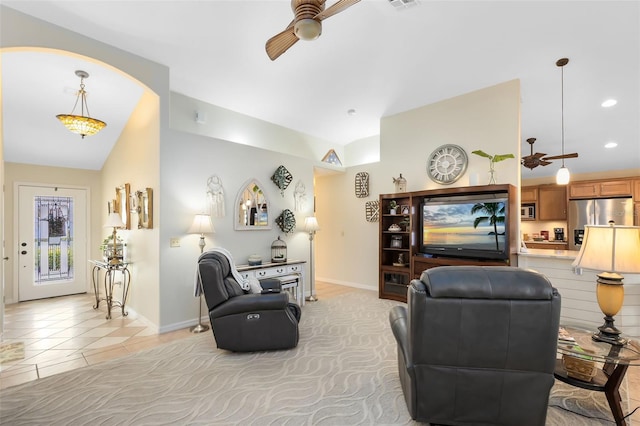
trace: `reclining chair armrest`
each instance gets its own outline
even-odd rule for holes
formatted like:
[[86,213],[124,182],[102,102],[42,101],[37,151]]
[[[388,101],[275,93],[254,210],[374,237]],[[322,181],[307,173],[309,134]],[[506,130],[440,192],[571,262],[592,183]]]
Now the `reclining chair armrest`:
[[282,285],[280,280],[276,278],[267,278],[259,280],[260,284],[263,290],[267,290],[267,292],[278,292],[282,290]]
[[389,313],[389,320],[393,334],[404,357],[405,365],[409,368],[413,367],[410,358],[409,343],[408,339],[407,320],[408,311],[406,307],[402,306],[394,306]]
[[287,294],[283,293],[273,293],[269,294],[249,294],[232,298],[210,311],[214,318],[241,313],[256,311],[275,310],[281,310],[287,307],[289,299]]

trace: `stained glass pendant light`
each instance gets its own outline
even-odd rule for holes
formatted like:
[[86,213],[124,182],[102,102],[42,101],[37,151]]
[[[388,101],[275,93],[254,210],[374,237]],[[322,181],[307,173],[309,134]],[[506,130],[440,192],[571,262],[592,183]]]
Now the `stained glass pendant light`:
[[[90,76],[86,71],[76,70],[75,73],[81,79],[80,86],[74,106],[71,114],[60,114],[56,116],[68,130],[73,133],[80,134],[83,138],[88,135],[90,136],[96,134],[106,126],[106,123],[100,120],[90,117],[86,99],[86,94],[84,80]],[[81,104],[81,115],[73,115],[79,101]],[[85,117],[85,109],[87,114]]]

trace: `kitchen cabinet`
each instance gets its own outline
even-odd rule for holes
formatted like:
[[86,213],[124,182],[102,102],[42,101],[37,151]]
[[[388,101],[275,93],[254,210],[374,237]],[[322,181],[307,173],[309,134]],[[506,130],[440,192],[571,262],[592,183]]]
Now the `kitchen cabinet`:
[[560,250],[568,250],[568,243],[564,242],[531,242],[527,241],[525,244],[527,248],[537,249]]
[[632,180],[628,179],[619,179],[621,180],[597,181],[583,181],[571,183],[569,186],[569,198],[601,198],[621,196],[632,196]]
[[522,187],[521,190],[521,202],[524,203],[529,203],[537,201],[538,197],[538,187],[536,186],[531,186],[527,187]]
[[542,185],[538,187],[538,195],[539,199],[538,204],[538,211],[537,220],[567,220],[567,206],[566,187],[559,185]]
[[[543,220],[547,221],[554,220],[566,220],[567,216],[567,207],[566,186],[555,185],[549,185],[529,186],[521,188],[521,220]],[[534,214],[524,214],[532,212]]]

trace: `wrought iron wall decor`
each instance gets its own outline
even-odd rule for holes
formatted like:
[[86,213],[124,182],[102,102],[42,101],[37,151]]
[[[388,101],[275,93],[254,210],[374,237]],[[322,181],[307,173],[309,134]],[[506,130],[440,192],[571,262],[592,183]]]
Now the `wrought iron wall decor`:
[[207,199],[211,217],[225,217],[224,191],[221,179],[217,175],[213,175],[208,178],[207,185]]
[[300,212],[305,210],[306,202],[306,187],[301,179],[296,184],[294,192],[295,211]]
[[282,196],[284,197],[284,191],[289,185],[293,178],[292,174],[287,170],[285,166],[281,165],[276,170],[271,178],[272,181],[277,185],[280,190]]
[[379,220],[379,202],[380,201],[377,200],[373,201],[369,201],[365,203],[365,208],[366,220],[369,222],[378,222]]
[[296,226],[296,222],[294,214],[289,209],[285,209],[276,219],[276,223],[284,233],[290,233],[294,231]]
[[361,198],[365,198],[369,196],[369,174],[366,172],[358,172],[355,176],[355,193],[356,197]]

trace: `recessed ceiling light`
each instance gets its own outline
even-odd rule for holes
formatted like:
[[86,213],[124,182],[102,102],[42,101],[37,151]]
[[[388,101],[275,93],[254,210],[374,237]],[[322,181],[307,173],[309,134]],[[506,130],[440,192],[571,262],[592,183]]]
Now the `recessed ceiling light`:
[[606,108],[607,107],[611,107],[617,104],[617,100],[613,99],[609,99],[602,102],[601,106]]
[[356,115],[356,110],[354,109],[349,109],[347,112],[348,115],[352,116]]
[[612,148],[617,147],[618,144],[615,142],[611,141],[605,144],[605,148]]

